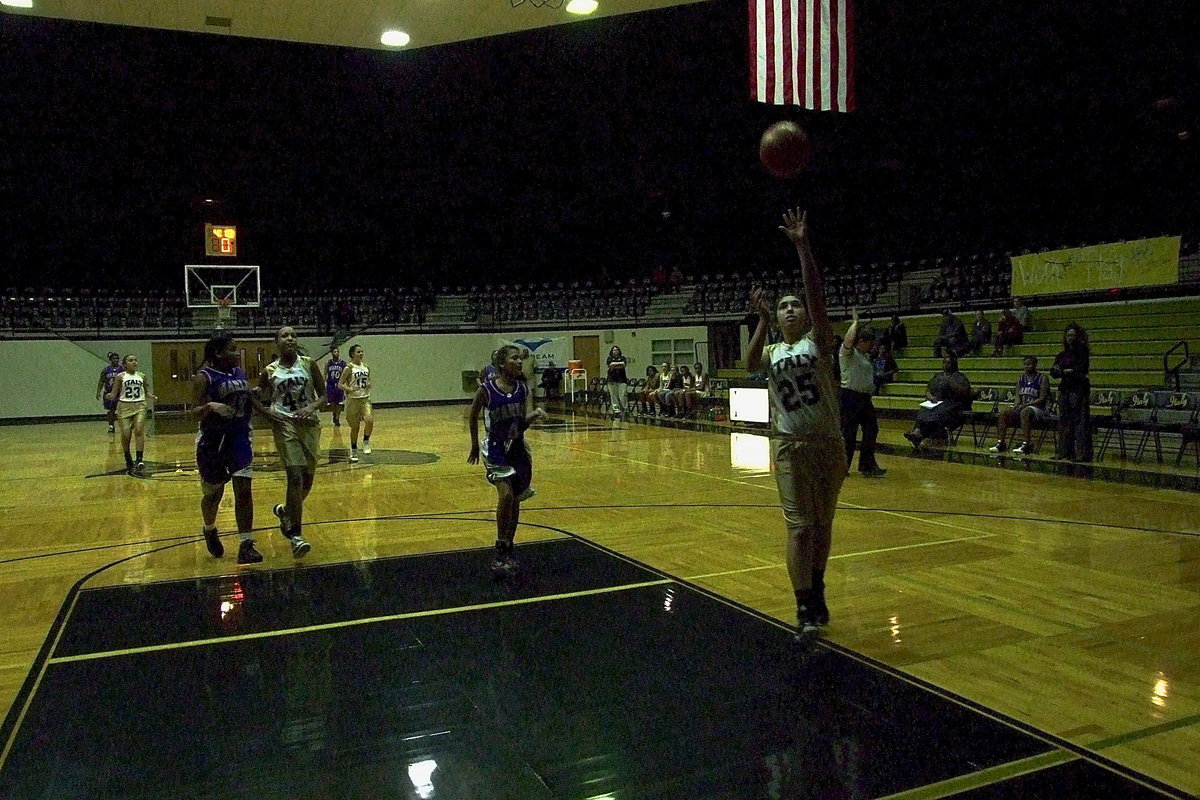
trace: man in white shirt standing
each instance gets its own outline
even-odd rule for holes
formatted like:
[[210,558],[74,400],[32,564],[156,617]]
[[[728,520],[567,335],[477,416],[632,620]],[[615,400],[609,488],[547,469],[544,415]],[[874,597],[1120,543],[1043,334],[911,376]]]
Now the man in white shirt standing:
[[888,470],[879,467],[875,458],[878,429],[876,412],[873,406],[874,372],[870,354],[876,340],[876,333],[868,327],[860,331],[857,308],[852,310],[852,322],[838,350],[841,384],[839,394],[841,429],[845,444],[848,475],[853,459],[858,428],[862,426],[862,442],[859,458],[859,471],[864,477],[882,478]]

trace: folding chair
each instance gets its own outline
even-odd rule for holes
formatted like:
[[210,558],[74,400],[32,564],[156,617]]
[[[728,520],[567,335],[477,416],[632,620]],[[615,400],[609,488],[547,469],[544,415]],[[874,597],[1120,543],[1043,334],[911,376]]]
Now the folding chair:
[[1058,402],[1051,396],[1046,406],[1046,413],[1033,423],[1034,429],[1038,431],[1037,439],[1033,446],[1033,453],[1039,453],[1048,434],[1050,434],[1057,454],[1058,451],[1058,434],[1061,409]]
[[1122,412],[1124,398],[1122,393],[1114,390],[1099,390],[1092,393],[1091,406],[1107,406],[1110,412],[1106,432],[1096,456],[1097,461],[1101,460],[1114,434],[1118,434],[1118,441],[1121,448],[1121,458],[1125,458],[1126,454],[1124,444],[1123,434],[1121,430]]
[[1182,392],[1154,391],[1155,405],[1154,418],[1147,433],[1153,437],[1156,450],[1156,461],[1163,464],[1161,438],[1163,434],[1181,435],[1183,426],[1194,421],[1195,409],[1193,399],[1189,394]]
[[1149,389],[1129,394],[1123,406],[1118,432],[1123,458],[1126,452],[1124,437],[1125,430],[1138,431],[1142,434],[1133,453],[1134,460],[1139,460],[1152,434],[1156,411],[1154,394]]
[[[984,410],[970,412],[968,417],[971,427],[974,446],[978,447],[987,440],[988,431],[997,427],[1000,401],[1000,392],[994,388],[987,387],[980,390],[975,402],[985,404]],[[982,423],[982,428],[977,428],[977,423]]]
[[1177,454],[1176,465],[1180,466],[1186,448],[1190,445],[1195,445],[1197,466],[1200,467],[1200,395],[1192,393],[1191,398],[1192,415],[1189,421],[1182,424],[1179,431],[1181,439]]

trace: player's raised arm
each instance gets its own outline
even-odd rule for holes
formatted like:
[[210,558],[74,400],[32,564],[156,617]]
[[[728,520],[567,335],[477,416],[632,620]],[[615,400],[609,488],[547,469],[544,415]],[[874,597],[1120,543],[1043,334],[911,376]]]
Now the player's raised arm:
[[799,257],[807,311],[812,327],[812,337],[824,353],[831,353],[831,347],[834,337],[833,331],[827,315],[826,303],[822,277],[811,250],[806,213],[797,208],[784,213],[784,223],[780,228],[795,245]]
[[842,342],[842,350],[848,353],[854,348],[858,333],[859,317],[857,308],[852,308],[852,321]]

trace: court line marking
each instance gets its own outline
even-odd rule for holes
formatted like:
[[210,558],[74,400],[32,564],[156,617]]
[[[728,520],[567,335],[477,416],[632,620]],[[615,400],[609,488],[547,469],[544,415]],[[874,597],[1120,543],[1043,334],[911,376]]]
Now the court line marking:
[[1055,750],[1050,752],[1008,762],[911,789],[880,797],[875,800],[937,800],[970,790],[997,783],[1080,759],[1076,754],[1061,750]]
[[462,613],[506,607],[510,607],[618,592],[677,582],[673,579],[665,578],[631,584],[534,597],[465,605],[454,607],[376,616],[291,628],[155,645],[50,658],[49,663],[53,665],[163,651],[301,634],[364,625]]
[[1193,726],[1200,722],[1200,713],[1156,725],[1130,731],[1099,740],[1088,745],[1089,748],[1100,750],[1108,749],[1176,730]]
[[[21,702],[21,709],[12,721],[11,731],[5,741],[3,748],[0,752],[0,772],[5,764],[16,741],[17,735],[30,708],[49,665],[49,659],[43,659],[36,675],[32,682],[22,685],[14,699],[14,704]],[[53,641],[44,652],[51,653],[56,649],[67,627],[66,622],[78,601],[78,592],[73,592],[67,609],[59,614],[55,622],[61,621]],[[22,702],[21,692],[27,692]]]
[[[883,548],[830,555],[828,560],[843,559],[911,549],[931,547],[960,542],[992,538],[995,534],[971,536]],[[767,569],[786,567],[784,561],[770,564],[740,569],[709,573],[687,577],[686,580],[691,580],[737,574]]]
[[[779,491],[775,485],[765,486],[755,483],[666,465],[658,464],[615,454],[547,442],[538,442],[550,446],[624,461],[628,463],[637,464],[680,473],[774,492]],[[913,521],[962,531],[975,534],[996,535],[991,532],[936,520],[929,520],[889,511],[880,511],[882,513]],[[841,502],[845,507],[860,510],[868,507],[846,502]]]
[[[1002,713],[959,696],[941,687],[916,678],[888,665],[829,642],[822,642],[823,646],[874,668],[902,681],[919,687],[936,695],[1054,746],[1138,783],[1169,795],[1187,796],[1176,787],[1164,784],[1153,785],[1154,779],[1148,778],[1118,762],[1112,762],[1096,753],[1092,748],[1073,744],[1013,719]],[[533,527],[555,531],[651,573],[666,576],[663,580],[646,582],[638,585],[657,585],[676,583],[783,630],[792,630],[786,624],[764,613],[702,587],[674,577],[665,572],[578,535],[565,530],[535,523],[522,523]],[[6,760],[36,689],[48,666],[48,659],[40,670],[21,712],[6,741],[4,751],[0,755],[0,770]],[[1129,740],[1146,736],[1168,729],[1192,725],[1190,718],[1114,737],[1115,740]],[[630,587],[610,587],[599,590],[587,590],[576,594],[590,594],[615,591]],[[63,623],[56,634],[55,647],[65,628],[65,623],[70,614],[70,610],[64,615],[59,615]],[[521,601],[506,601],[514,605],[550,598],[528,598]],[[448,611],[432,610],[413,614],[429,616]],[[188,542],[179,542],[150,551],[169,549]],[[1106,741],[1098,744],[1117,745],[1120,741]],[[83,659],[79,657],[65,657],[55,661]],[[114,562],[119,563],[139,556],[134,555]],[[110,564],[97,570],[95,574],[114,565]],[[147,649],[167,649],[172,646],[161,646]],[[225,637],[216,641],[227,641],[236,637]],[[84,577],[77,586],[89,579],[90,575]],[[73,596],[71,604],[72,610],[77,598]],[[175,647],[187,646],[187,643],[178,643]],[[262,638],[251,634],[245,638]],[[400,518],[412,518],[403,514]],[[93,654],[94,658],[104,654]],[[1137,780],[1143,776],[1147,780]]]
[[[1132,767],[1103,755],[1088,745],[1077,744],[1057,735],[1050,733],[1005,713],[876,659],[821,637],[817,645],[909,685],[913,686],[1043,743],[1050,748],[1047,752],[1063,751],[1136,783],[1168,796],[1194,800],[1193,795],[1180,788],[1145,774]],[[556,530],[580,541],[589,546],[650,572],[670,578],[683,587],[789,633],[794,633],[794,627],[773,616],[681,577],[675,577],[666,571],[600,544],[579,534],[545,525],[535,525],[541,528]]]

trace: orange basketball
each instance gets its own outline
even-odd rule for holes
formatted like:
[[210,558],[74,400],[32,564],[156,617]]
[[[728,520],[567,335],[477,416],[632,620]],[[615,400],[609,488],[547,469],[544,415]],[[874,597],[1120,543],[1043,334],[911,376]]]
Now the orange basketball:
[[766,129],[761,138],[759,152],[761,163],[770,174],[780,178],[792,178],[807,166],[811,157],[812,147],[809,137],[799,125],[791,121],[781,121],[773,124]]

